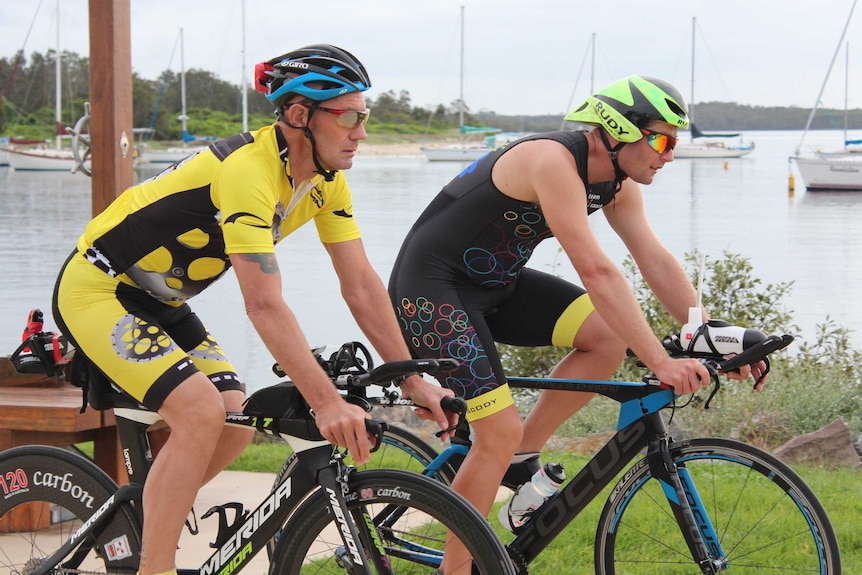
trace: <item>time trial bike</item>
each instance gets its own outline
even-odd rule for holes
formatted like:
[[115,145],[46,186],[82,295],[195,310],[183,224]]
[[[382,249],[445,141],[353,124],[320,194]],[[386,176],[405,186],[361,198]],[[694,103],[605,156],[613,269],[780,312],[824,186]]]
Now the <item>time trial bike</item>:
[[[827,513],[813,491],[790,466],[759,448],[735,440],[705,437],[673,438],[661,412],[679,407],[675,393],[648,374],[639,382],[576,380],[529,377],[508,377],[510,387],[597,393],[620,403],[617,429],[613,437],[546,502],[514,536],[506,546],[520,574],[529,573],[530,564],[606,487],[610,486],[596,529],[593,566],[597,575],[723,573],[803,573],[841,575],[839,544]],[[443,483],[450,483],[471,445],[469,424],[463,419],[449,445],[440,453],[415,434],[396,426],[389,426],[373,465],[417,469]],[[720,388],[719,375],[762,360],[769,366],[769,354],[787,346],[793,339],[791,335],[771,336],[729,359],[717,353],[690,352],[675,335],[664,339],[668,352],[675,357],[696,357],[710,369],[713,387],[705,408]],[[364,372],[372,363],[363,345],[354,342],[346,344],[328,359],[320,358],[347,395],[359,395],[382,407],[406,404],[394,390],[369,394],[360,377],[349,377]],[[508,473],[502,485],[514,490],[531,475]]]
[[[271,490],[262,494],[262,502],[252,511],[230,501],[209,511],[219,517],[219,528],[212,554],[200,567],[179,570],[184,575],[232,575],[242,570],[259,551],[268,549],[271,574],[427,575],[440,565],[449,532],[466,544],[473,558],[473,572],[485,575],[515,575],[514,567],[490,523],[459,495],[441,483],[415,473],[394,469],[357,470],[345,462],[345,453],[329,444],[321,435],[306,403],[293,385],[287,382],[252,393],[242,413],[227,414],[226,424],[249,427],[289,442],[293,450]],[[119,486],[92,461],[74,450],[38,445],[17,447],[0,453],[0,575],[136,573],[141,551],[142,491],[153,457],[147,432],[159,418],[111,385],[95,368],[74,370],[87,376],[87,399],[94,408],[113,408],[130,483]],[[409,373],[451,369],[451,360],[414,360],[384,364],[364,375],[367,383],[386,386]],[[387,427],[383,420],[369,420],[368,427],[378,442]],[[233,521],[228,521],[228,510],[234,511]]]

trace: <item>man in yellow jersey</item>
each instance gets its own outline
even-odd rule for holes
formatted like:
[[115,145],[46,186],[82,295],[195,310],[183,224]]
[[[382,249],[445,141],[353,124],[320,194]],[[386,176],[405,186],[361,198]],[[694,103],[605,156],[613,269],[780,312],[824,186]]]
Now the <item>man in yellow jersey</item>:
[[[314,411],[324,438],[349,450],[358,463],[370,457],[362,408],[344,402],[317,362],[283,294],[282,278],[273,245],[312,219],[337,273],[342,293],[356,321],[385,362],[409,358],[384,286],[368,261],[352,211],[351,194],[342,171],[351,168],[359,141],[368,138],[364,126],[369,114],[362,93],[372,85],[363,66],[351,53],[325,43],[298,49],[256,66],[256,86],[276,108],[277,122],[262,129],[221,140],[125,192],[89,223],[57,279],[53,306],[56,323],[83,353],[127,392],[163,418],[171,429],[170,437],[156,459],[144,489],[144,530],[140,575],[175,572],[175,555],[180,533],[199,488],[239,454],[249,442],[252,431],[223,426],[226,411],[241,411],[244,395],[239,379],[221,348],[185,302],[233,267],[243,296],[242,306],[267,348],[292,379]],[[444,429],[455,421],[438,407],[441,398],[451,393],[414,376],[401,386]]]
[[[640,185],[650,184],[659,170],[672,160],[678,130],[688,127],[686,104],[678,89],[657,78],[630,75],[592,96],[567,119],[597,126],[590,132],[552,132],[525,137],[480,158],[447,184],[419,218],[405,239],[388,286],[408,345],[417,357],[451,356],[461,361],[461,366],[440,381],[466,400],[475,441],[452,486],[487,515],[504,473],[523,484],[540,466],[538,453],[559,425],[584,405],[592,395],[545,390],[522,426],[494,342],[526,346],[558,345],[574,348],[552,372],[550,377],[603,380],[613,375],[629,346],[661,380],[686,395],[710,380],[706,368],[694,359],[671,359],[645,320],[627,280],[598,245],[587,216],[600,209],[632,255],[649,285],[674,317],[684,324],[697,296],[682,266],[657,238],[646,219]],[[548,237],[556,237],[586,287],[525,267],[536,246]],[[440,572],[451,575],[468,572],[450,567],[462,561],[449,549]],[[753,368],[758,377],[765,364]]]

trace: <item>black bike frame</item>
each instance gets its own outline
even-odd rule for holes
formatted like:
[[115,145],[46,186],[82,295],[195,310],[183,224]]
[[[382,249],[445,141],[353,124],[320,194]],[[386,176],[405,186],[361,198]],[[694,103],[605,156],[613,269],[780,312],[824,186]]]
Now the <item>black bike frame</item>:
[[[177,569],[181,575],[230,575],[243,567],[276,536],[290,514],[304,499],[306,495],[320,486],[330,495],[329,501],[334,517],[346,517],[349,512],[337,475],[345,467],[331,465],[334,447],[321,438],[317,439],[308,424],[302,420],[264,418],[239,414],[228,414],[225,422],[229,424],[253,428],[271,434],[292,436],[291,431],[310,442],[302,449],[296,449],[288,461],[288,470],[279,483],[255,510],[237,519],[228,534],[218,532],[218,537],[224,539],[214,553],[198,569]],[[133,504],[140,517],[142,508],[143,485],[153,460],[146,430],[154,421],[153,413],[129,408],[115,408],[115,415],[130,483],[119,488],[70,538],[65,544],[33,571],[31,575],[46,575],[78,545],[86,545],[88,534],[98,531],[105,522],[110,520],[113,511],[123,504]],[[364,557],[362,543],[353,521],[341,521],[340,530],[345,546],[355,558]]]

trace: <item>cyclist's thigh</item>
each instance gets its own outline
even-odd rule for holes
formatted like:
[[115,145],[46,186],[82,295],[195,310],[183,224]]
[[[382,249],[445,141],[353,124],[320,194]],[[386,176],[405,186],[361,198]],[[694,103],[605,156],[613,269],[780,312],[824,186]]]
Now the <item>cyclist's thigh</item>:
[[[167,395],[180,383],[199,370],[193,358],[166,332],[163,324],[173,324],[189,310],[165,305],[151,298],[146,294],[111,277],[76,254],[66,265],[57,284],[55,296],[55,308],[59,315],[57,321],[80,350],[85,354],[111,379],[125,391],[152,410],[158,410]],[[226,371],[233,372],[233,368],[227,362]]]
[[409,347],[416,357],[452,357],[460,362],[459,367],[438,378],[443,385],[453,390],[455,394],[466,399],[468,404],[467,419],[475,420],[497,413],[514,404],[491,332],[485,320],[485,312],[496,309],[499,302],[511,288],[490,290],[473,286],[458,286],[428,283],[424,285],[423,296],[413,297],[401,293],[396,310]]
[[588,295],[584,289],[558,277],[529,268],[523,268],[511,294],[499,304],[496,313],[487,315],[487,322],[495,341],[520,346],[546,346],[553,345],[571,347],[579,330],[594,309]]
[[444,383],[460,396],[470,398],[496,387],[505,379],[491,333],[485,322],[480,300],[485,290],[462,288],[456,289],[453,285],[432,284],[424,284],[421,295],[401,294],[397,302],[396,311],[406,341],[414,356],[422,358],[453,357],[461,363],[460,367],[449,374]]
[[232,390],[242,390],[242,385],[230,361],[216,340],[208,331],[197,316],[186,304],[164,322],[163,327],[168,336],[176,342],[187,354],[197,368],[206,375],[220,392]]

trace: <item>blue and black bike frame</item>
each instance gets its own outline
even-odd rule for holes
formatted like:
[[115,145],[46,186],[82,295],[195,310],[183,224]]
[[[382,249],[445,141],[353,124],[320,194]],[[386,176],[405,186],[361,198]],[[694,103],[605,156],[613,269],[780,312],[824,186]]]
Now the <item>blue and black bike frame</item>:
[[[632,461],[646,449],[646,458],[652,477],[660,482],[671,509],[679,524],[684,527],[682,532],[694,560],[705,574],[718,573],[726,561],[714,529],[695,487],[684,465],[676,465],[671,458],[667,428],[658,411],[675,401],[672,390],[640,382],[620,382],[513,377],[507,380],[512,388],[549,389],[598,393],[621,403],[617,432],[587,464],[538,510],[507,547],[513,559],[523,570]],[[422,472],[431,476],[447,464],[456,470],[469,450],[469,427],[461,426],[449,446]],[[518,485],[504,485],[515,490]]]

